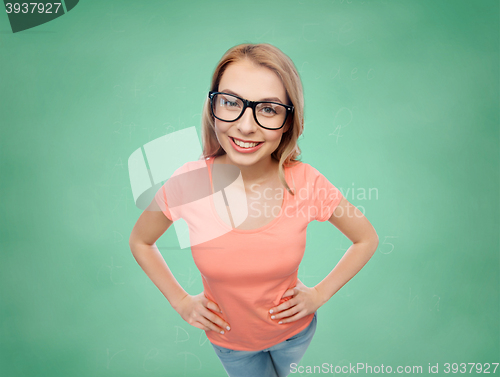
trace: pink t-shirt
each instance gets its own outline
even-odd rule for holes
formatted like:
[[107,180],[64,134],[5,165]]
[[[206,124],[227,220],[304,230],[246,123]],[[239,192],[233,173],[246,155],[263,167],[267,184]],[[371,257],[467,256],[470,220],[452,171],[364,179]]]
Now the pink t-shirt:
[[[215,206],[231,204],[231,198],[222,196],[220,191],[212,196],[212,177],[213,157],[186,163],[171,176],[197,171],[206,173],[197,176],[197,183],[193,185],[178,182],[168,187],[168,180],[156,193],[155,198],[165,216],[174,221],[183,218],[188,225],[192,256],[201,274],[205,296],[221,308],[222,313],[215,313],[231,324],[231,329],[223,334],[207,330],[206,335],[212,343],[228,349],[250,351],[263,350],[283,341],[305,329],[311,322],[313,314],[290,323],[281,324],[270,318],[269,309],[287,300],[280,299],[285,291],[296,285],[298,269],[304,254],[306,243],[306,228],[313,219],[322,222],[328,220],[342,199],[342,193],[313,167],[302,162],[290,167],[285,166],[285,179],[294,192],[295,196],[285,190],[281,211],[271,222],[257,229],[247,230],[233,229],[220,218]],[[190,195],[190,203],[169,207],[169,197],[188,197],[188,186],[197,186],[198,196]],[[182,203],[181,199],[175,198],[176,203]],[[199,195],[200,191],[209,195]]]

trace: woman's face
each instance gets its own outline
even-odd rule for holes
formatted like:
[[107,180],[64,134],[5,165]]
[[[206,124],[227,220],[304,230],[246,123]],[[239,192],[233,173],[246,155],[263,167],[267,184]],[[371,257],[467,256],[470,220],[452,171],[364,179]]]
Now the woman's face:
[[[282,128],[278,130],[270,130],[260,127],[256,122],[253,116],[252,109],[248,107],[240,119],[234,122],[225,122],[215,118],[215,132],[219,142],[232,163],[242,166],[250,166],[258,162],[268,160],[273,152],[278,148],[283,134],[287,129],[288,123]],[[246,59],[231,64],[227,67],[220,80],[218,91],[233,94],[251,101],[259,101],[273,99],[272,101],[287,104],[287,98],[285,89],[278,75],[268,68],[257,65]],[[233,138],[248,142],[262,142],[255,151],[244,151],[234,144]]]

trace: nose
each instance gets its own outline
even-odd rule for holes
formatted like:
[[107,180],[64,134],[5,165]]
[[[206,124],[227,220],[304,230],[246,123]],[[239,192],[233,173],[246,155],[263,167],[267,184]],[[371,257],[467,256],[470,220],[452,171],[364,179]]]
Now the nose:
[[244,112],[240,119],[237,121],[238,125],[238,129],[244,134],[248,134],[256,131],[259,127],[259,126],[256,122],[253,115],[253,109],[249,107],[247,107]]

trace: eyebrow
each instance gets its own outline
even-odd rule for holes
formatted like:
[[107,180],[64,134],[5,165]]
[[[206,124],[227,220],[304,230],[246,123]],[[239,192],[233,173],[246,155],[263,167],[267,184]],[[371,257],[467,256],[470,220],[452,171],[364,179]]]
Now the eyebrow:
[[[270,102],[278,102],[282,104],[284,104],[284,102],[277,97],[266,97],[268,98],[264,98],[256,102],[272,101]],[[237,96],[242,97],[242,96],[233,91],[229,90],[230,89],[226,89],[221,91],[226,93],[233,94]]]

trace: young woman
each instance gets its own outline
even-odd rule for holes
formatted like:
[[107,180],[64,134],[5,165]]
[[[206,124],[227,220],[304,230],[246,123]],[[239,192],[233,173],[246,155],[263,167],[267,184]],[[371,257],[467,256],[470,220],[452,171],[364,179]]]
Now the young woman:
[[[229,49],[216,67],[203,112],[203,154],[199,160],[184,164],[172,176],[185,177],[184,181],[169,179],[157,193],[150,207],[142,213],[131,233],[130,246],[136,260],[184,320],[195,327],[205,330],[208,338],[229,376],[287,376],[302,358],[315,332],[318,308],[324,304],[366,264],[378,247],[378,236],[370,223],[359,210],[345,199],[337,188],[312,166],[297,159],[300,153],[297,141],[303,130],[303,93],[300,78],[292,61],[276,47],[268,44],[242,44]],[[296,277],[305,249],[307,224],[314,220],[328,221],[336,227],[353,243],[332,271],[315,287],[307,287]],[[204,291],[194,296],[187,293],[175,279],[155,245],[156,240],[181,216],[189,226],[192,256],[201,273]],[[236,168],[238,179],[229,178]],[[193,189],[200,191],[192,195],[186,193]],[[203,174],[193,175],[206,170],[206,183]],[[206,188],[208,195],[198,195]]]

